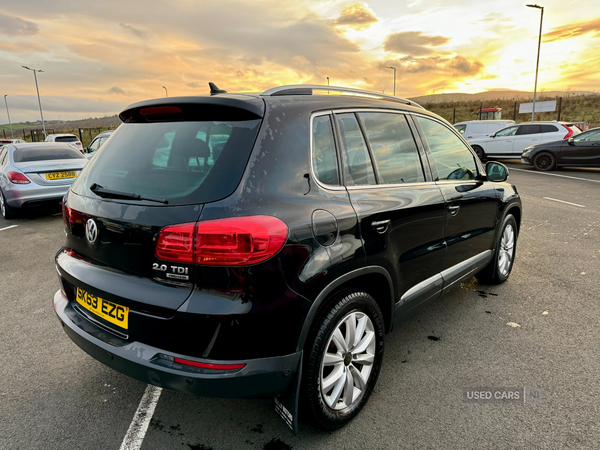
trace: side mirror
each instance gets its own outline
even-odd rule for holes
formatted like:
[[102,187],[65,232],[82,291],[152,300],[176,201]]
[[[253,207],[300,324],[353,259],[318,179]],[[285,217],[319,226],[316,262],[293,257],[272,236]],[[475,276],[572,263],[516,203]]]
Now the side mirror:
[[489,181],[498,182],[502,182],[507,180],[509,175],[509,171],[507,167],[501,163],[495,162],[488,162],[486,165],[486,171],[487,177]]
[[495,132],[491,134],[490,133],[489,137],[494,138],[496,137],[496,132]]
[[568,139],[568,144],[572,146],[574,145],[574,138],[572,137]]

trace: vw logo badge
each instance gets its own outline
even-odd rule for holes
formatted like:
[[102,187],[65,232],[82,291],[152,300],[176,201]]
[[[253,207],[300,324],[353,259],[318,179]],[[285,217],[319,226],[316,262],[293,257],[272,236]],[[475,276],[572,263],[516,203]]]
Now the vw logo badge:
[[92,219],[88,219],[86,223],[86,237],[88,241],[90,244],[94,244],[96,242],[98,235],[98,231],[97,226],[94,220]]

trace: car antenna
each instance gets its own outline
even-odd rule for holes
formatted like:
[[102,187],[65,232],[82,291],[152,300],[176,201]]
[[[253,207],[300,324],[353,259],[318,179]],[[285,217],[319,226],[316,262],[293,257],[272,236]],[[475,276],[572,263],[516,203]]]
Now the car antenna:
[[227,91],[219,89],[213,82],[209,82],[210,91],[210,95],[214,95],[227,93]]

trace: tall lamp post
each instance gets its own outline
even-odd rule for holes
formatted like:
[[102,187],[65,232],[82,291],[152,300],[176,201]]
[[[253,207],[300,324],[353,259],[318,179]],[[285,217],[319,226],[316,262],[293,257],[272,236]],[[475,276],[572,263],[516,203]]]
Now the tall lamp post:
[[7,112],[9,123],[11,134],[11,138],[14,138],[12,126],[10,117],[9,110],[7,103],[7,95],[4,95],[4,98]]
[[396,68],[391,66],[390,67],[386,67],[386,68],[395,70],[394,71],[394,81],[393,94],[395,97],[396,80]]
[[168,91],[166,87],[165,86],[161,86],[165,89],[166,95],[167,98],[168,96]]
[[542,32],[542,27],[544,7],[540,6],[536,4],[527,4],[526,7],[536,8],[541,10],[540,23],[540,27],[538,45],[537,59],[536,66],[536,71],[534,88],[534,92],[532,112],[532,117],[531,121],[534,122],[534,118],[536,101],[536,97],[537,83],[539,63],[540,52]]
[[38,70],[30,68],[26,66],[21,66],[26,69],[33,71],[37,94],[42,123],[43,129],[44,138],[46,138],[45,122],[44,121],[42,110],[41,102],[40,98],[38,85],[37,80],[36,72],[45,72],[42,70]]

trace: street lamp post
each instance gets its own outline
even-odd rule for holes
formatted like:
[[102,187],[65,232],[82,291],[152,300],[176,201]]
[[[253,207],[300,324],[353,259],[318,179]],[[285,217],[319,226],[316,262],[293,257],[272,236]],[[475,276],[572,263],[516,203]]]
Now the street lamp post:
[[36,72],[45,72],[42,70],[38,70],[30,68],[26,66],[21,66],[26,69],[33,71],[37,94],[42,123],[43,129],[44,138],[46,138],[45,122],[44,121],[42,110],[41,102],[40,98],[38,85],[37,80]]
[[4,95],[4,97],[9,123],[11,134],[11,138],[14,138],[12,126],[10,117],[9,110],[7,103],[7,95]]
[[532,112],[532,117],[531,121],[534,122],[534,118],[536,101],[536,97],[537,83],[539,63],[540,52],[542,32],[542,25],[543,19],[544,7],[540,6],[536,4],[532,5],[533,4],[527,4],[526,7],[536,8],[541,10],[540,23],[540,27],[538,45],[537,59],[536,66],[536,71],[534,88],[534,92]]
[[166,87],[165,86],[161,86],[165,89],[166,95],[167,98],[168,96],[168,91]]
[[395,70],[394,71],[394,83],[393,94],[395,97],[396,80],[396,68],[391,66],[387,67],[386,68]]

